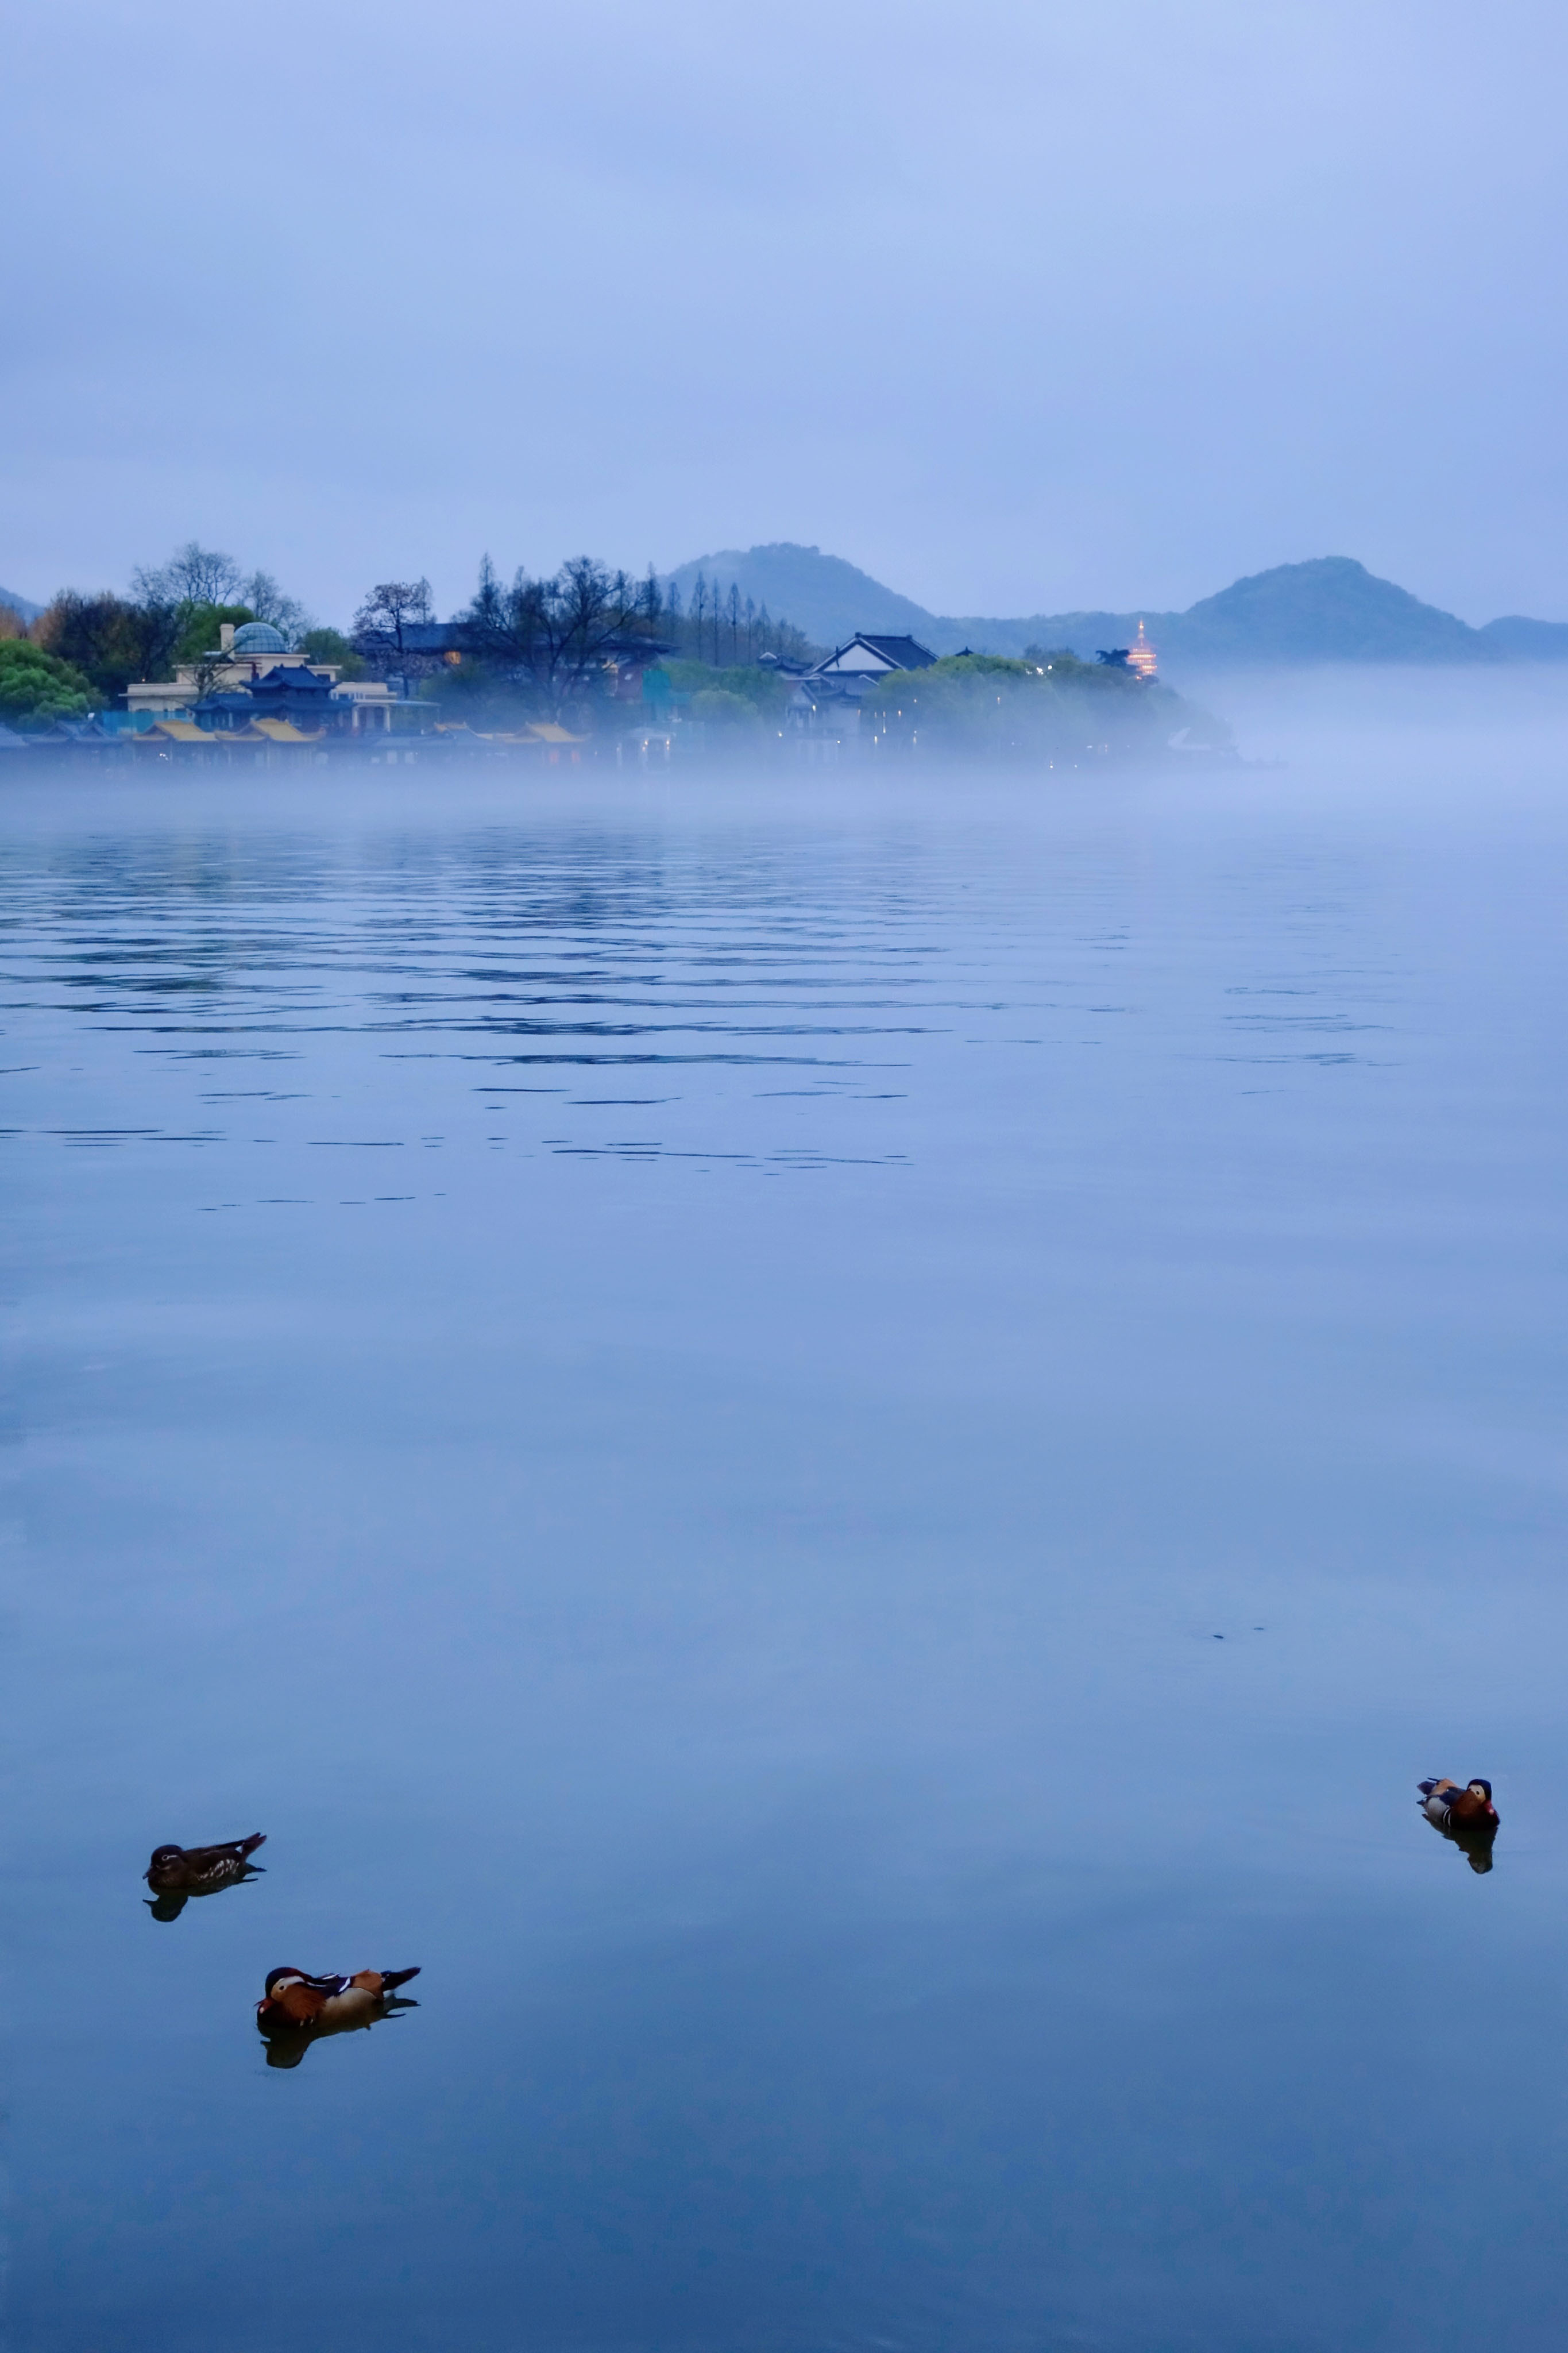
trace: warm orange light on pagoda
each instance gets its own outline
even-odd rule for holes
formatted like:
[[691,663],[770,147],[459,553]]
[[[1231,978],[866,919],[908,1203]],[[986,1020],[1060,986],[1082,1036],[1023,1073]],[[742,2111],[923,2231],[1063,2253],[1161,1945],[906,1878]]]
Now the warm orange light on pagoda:
[[1136,645],[1128,653],[1128,665],[1142,678],[1152,681],[1157,674],[1157,661],[1155,650],[1146,638],[1143,622],[1139,621]]

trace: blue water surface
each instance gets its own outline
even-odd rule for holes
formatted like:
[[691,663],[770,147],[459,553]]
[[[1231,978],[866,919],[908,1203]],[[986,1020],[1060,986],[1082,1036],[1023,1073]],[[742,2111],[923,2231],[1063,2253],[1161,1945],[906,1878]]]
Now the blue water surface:
[[[53,779],[0,786],[9,1408],[11,2327],[18,2353],[948,2353],[1545,2352],[1568,2323],[1568,1831],[1564,1831],[1565,815],[1559,733],[1431,726],[1406,738],[1341,729],[1278,768],[1176,777],[256,783]],[[417,2010],[268,2070],[252,2017],[268,1968],[422,1967]],[[261,1831],[266,1877],[154,1922],[139,1879],[152,1848]],[[1488,1877],[1419,1820],[1415,1781],[1488,1773],[1504,1821]]]

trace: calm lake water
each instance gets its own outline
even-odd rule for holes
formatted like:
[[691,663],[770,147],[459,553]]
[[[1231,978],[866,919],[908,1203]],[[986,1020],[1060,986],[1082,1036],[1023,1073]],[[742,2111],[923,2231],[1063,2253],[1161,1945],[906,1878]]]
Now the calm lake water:
[[[1560,728],[1327,732],[1282,769],[1151,781],[352,786],[6,783],[3,827],[11,1755],[11,2341],[20,2353],[1056,2352],[1556,2353],[1568,2326],[1568,1909],[1564,1402],[1568,805]],[[269,1967],[422,1966],[416,2010],[268,2070],[252,2016]],[[267,1876],[156,1923],[139,1879],[153,1847],[261,1831]],[[1418,1817],[1414,1783],[1435,1772],[1491,1777],[1504,1827],[1484,1878]]]

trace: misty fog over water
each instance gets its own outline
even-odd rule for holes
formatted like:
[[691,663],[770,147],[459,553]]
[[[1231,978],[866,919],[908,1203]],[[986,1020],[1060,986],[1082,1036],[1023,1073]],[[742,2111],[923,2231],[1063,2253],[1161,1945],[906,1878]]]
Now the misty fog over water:
[[[1214,688],[1258,766],[1188,775],[767,777],[2,783],[12,1736],[30,1771],[10,1868],[14,2325],[27,2353],[495,2353],[804,2348],[1547,2353],[1564,2312],[1563,1364],[1568,832],[1561,685],[1373,675]],[[252,2018],[268,1968],[421,1966],[417,2008],[269,2071]],[[266,1876],[156,1921],[137,1875],[153,1846],[264,1831]],[[1420,1820],[1415,1781],[1489,1776],[1503,1825],[1486,1876]]]

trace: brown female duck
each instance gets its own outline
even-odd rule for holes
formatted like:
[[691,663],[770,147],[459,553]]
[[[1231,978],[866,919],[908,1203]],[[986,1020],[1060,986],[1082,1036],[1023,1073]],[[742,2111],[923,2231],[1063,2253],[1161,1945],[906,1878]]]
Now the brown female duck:
[[153,1892],[153,1913],[164,1921],[177,1917],[188,1897],[210,1894],[259,1874],[261,1868],[249,1862],[252,1854],[265,1841],[265,1834],[258,1832],[236,1841],[187,1850],[169,1843],[154,1850],[145,1878]]

